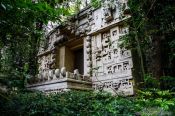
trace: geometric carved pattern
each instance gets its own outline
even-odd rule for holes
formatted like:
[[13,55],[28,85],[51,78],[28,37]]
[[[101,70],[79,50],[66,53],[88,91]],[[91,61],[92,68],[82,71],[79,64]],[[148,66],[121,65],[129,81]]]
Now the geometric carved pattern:
[[[118,30],[120,29],[120,32],[122,29],[118,27],[119,28],[117,28],[111,32],[109,31],[104,33],[100,36],[96,37],[93,38],[92,43],[92,48],[93,68],[92,66],[93,74],[93,85],[94,89],[98,90],[110,88],[109,87],[114,90],[119,92],[123,91],[125,94],[129,94],[129,95],[133,94],[133,84],[131,80],[133,80],[131,75],[131,70],[133,66],[131,56],[131,52],[132,51],[121,48],[119,48],[117,44],[118,42],[118,38],[124,33],[120,34]],[[128,76],[130,77],[128,80]],[[117,76],[120,75],[120,77]],[[126,30],[128,29],[123,29]]]

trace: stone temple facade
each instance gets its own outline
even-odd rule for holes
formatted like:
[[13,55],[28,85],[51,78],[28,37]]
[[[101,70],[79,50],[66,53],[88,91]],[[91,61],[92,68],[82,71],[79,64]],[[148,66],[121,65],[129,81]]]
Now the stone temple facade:
[[127,95],[133,95],[134,93],[133,89],[134,83],[132,74],[133,64],[132,60],[131,51],[123,48],[119,48],[119,39],[124,35],[128,33],[128,27],[125,26],[124,21],[128,19],[130,16],[128,13],[127,1],[123,0],[116,1],[106,0],[101,7],[95,8],[88,6],[80,11],[78,14],[72,17],[64,24],[58,26],[48,33],[45,40],[41,44],[40,49],[38,55],[39,73],[36,80],[32,81],[30,80],[27,86],[30,89],[39,90],[47,93],[52,92],[59,92],[68,90],[72,89],[83,90],[103,90],[108,91],[113,93],[117,93]]

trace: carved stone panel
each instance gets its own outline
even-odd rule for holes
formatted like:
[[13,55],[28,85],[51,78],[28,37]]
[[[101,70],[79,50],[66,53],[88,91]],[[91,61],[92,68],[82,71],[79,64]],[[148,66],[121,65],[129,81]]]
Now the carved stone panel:
[[133,87],[133,81],[132,77],[126,77],[122,78],[117,78],[119,79],[115,78],[110,80],[105,80],[98,82],[94,83],[93,86],[94,89],[100,91],[104,90],[110,92],[117,94],[124,95],[132,95],[134,94]]
[[[97,36],[93,37],[92,44],[92,51],[93,65],[92,69],[94,70],[93,73],[93,84],[95,85],[95,89],[98,90],[104,87],[104,88],[109,88],[107,89],[104,90],[108,90],[110,88],[112,89],[116,89],[116,91],[120,93],[123,91],[128,92],[125,94],[133,94],[133,83],[128,81],[131,80],[132,80],[132,71],[131,71],[133,66],[132,63],[131,55],[131,51],[126,49],[122,48],[119,47],[118,44],[119,37],[124,34],[126,29],[127,31],[127,28],[125,28],[117,26],[118,27],[113,28],[110,30],[106,32],[101,34],[101,36]],[[104,84],[103,85],[99,85],[99,84],[101,80]],[[129,75],[129,79],[127,79],[128,77]],[[109,85],[110,87],[106,86]],[[112,86],[117,86],[115,87]],[[118,89],[117,87],[118,85]]]

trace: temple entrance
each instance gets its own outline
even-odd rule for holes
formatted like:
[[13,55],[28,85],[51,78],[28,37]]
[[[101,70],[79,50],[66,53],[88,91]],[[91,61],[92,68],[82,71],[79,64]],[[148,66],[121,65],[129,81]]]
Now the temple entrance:
[[74,51],[75,60],[74,58],[74,69],[78,69],[80,74],[84,74],[84,61],[83,48],[79,49]]
[[73,72],[74,72],[75,69],[78,69],[80,74],[82,74],[83,76],[84,72],[84,60],[83,45],[83,39],[77,39],[79,40],[75,40],[68,43],[65,47],[65,57],[66,55],[65,60],[65,65],[64,65],[67,69],[68,71]]

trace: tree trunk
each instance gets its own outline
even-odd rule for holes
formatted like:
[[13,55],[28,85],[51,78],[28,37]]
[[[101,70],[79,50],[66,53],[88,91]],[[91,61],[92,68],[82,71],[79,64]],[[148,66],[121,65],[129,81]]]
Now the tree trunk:
[[150,55],[150,66],[148,66],[148,73],[151,73],[153,76],[154,77],[159,80],[162,75],[162,65],[161,60],[162,62],[161,51],[161,38],[163,37],[158,36],[154,36],[152,40],[151,47],[152,45],[152,47],[149,54],[147,55]]

